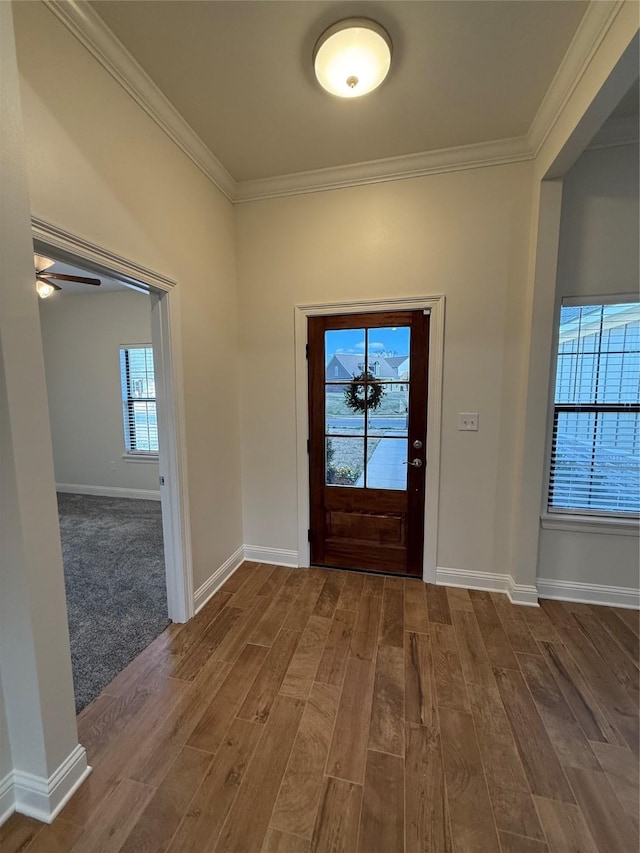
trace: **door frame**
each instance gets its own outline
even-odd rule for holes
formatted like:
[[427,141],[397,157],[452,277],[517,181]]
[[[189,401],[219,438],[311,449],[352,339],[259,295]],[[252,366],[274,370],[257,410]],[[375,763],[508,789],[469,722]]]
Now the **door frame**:
[[156,380],[157,414],[159,430],[159,469],[168,611],[169,618],[174,622],[184,623],[194,615],[194,599],[185,435],[182,348],[180,329],[180,288],[174,280],[146,268],[42,220],[32,217],[32,237],[36,252],[118,280],[125,286],[149,294],[151,302],[151,326]]
[[294,313],[296,428],[298,567],[310,566],[310,545],[308,541],[310,489],[307,444],[309,433],[308,406],[308,377],[306,351],[307,337],[307,321],[309,317],[342,314],[373,313],[400,310],[424,310],[430,312],[430,321],[426,461],[425,531],[423,553],[423,582],[436,583],[441,430],[445,300],[443,293],[430,296],[395,298],[366,301],[296,304]]

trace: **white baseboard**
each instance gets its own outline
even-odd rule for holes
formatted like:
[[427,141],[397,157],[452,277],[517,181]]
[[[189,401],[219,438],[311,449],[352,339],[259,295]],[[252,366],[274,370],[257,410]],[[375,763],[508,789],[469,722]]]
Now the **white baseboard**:
[[221,587],[245,560],[261,563],[298,567],[298,552],[280,549],[266,548],[255,546],[243,545],[222,564],[194,593],[194,606],[196,614]]
[[507,593],[509,588],[510,576],[505,574],[490,573],[451,568],[437,567],[436,574],[436,584]]
[[436,584],[472,589],[505,593],[514,604],[532,606],[538,606],[538,594],[535,586],[516,584],[511,576],[507,574],[492,573],[450,568],[438,567],[436,573]]
[[160,501],[160,491],[102,486],[94,486],[78,484],[60,484],[56,483],[56,491],[62,493],[97,496]]
[[[437,567],[436,584],[505,593],[513,604],[538,607],[538,597],[545,598],[640,609],[640,590],[635,589],[539,578],[536,585],[517,584],[511,575],[442,567]],[[196,613],[245,560],[261,563],[298,567],[298,551],[250,545],[243,545],[195,592]]]
[[[499,592],[506,594],[514,604],[533,606],[538,606],[538,595],[536,586],[516,584],[510,575],[449,568],[437,567],[436,582],[441,585],[445,585]],[[256,562],[294,567],[299,567],[299,557],[297,551],[250,545],[244,545],[244,559]]]
[[537,585],[531,585],[517,584],[510,575],[509,578],[509,586],[507,590],[507,594],[512,604],[539,607],[539,591]]
[[298,567],[299,563],[299,558],[298,551],[272,548],[244,544],[244,559],[256,562],[286,566],[291,567]]
[[230,556],[194,593],[194,605],[196,614],[200,610],[237,569],[245,559],[244,546],[240,546],[235,553]]
[[5,823],[15,810],[15,800],[13,786],[13,771],[10,771],[0,782],[0,827]]
[[30,773],[14,770],[11,777],[12,798],[14,802],[14,810],[27,816],[46,823],[51,823],[90,773],[92,768],[87,765],[86,750],[78,744],[70,754],[60,765],[49,778],[39,777]]
[[640,590],[631,588],[610,586],[552,579],[539,578],[537,582],[539,594],[541,598],[562,600],[601,605],[612,606],[634,609],[640,609]]

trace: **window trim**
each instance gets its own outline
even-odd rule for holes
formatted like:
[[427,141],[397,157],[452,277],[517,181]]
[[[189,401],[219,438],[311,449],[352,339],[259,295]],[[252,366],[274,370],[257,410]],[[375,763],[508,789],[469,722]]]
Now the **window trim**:
[[126,452],[122,454],[123,461],[137,463],[159,463],[159,454],[156,452],[148,452],[144,451],[142,452]]
[[617,293],[615,294],[584,296],[564,296],[557,299],[554,314],[548,402],[547,434],[543,488],[541,499],[540,521],[542,529],[554,529],[615,535],[640,535],[640,516],[631,513],[619,514],[603,511],[597,513],[579,509],[573,510],[561,507],[555,508],[549,506],[549,499],[553,446],[553,433],[556,414],[555,392],[558,361],[558,351],[560,316],[562,307],[574,307],[634,303],[639,301],[637,293]]
[[634,536],[640,536],[640,521],[636,518],[611,515],[596,515],[579,512],[572,513],[566,512],[549,512],[541,514],[541,528],[546,529],[556,529],[568,531]]
[[[156,405],[156,420],[157,418],[157,396],[146,398],[139,398],[135,401],[130,397],[128,354],[129,350],[142,349],[151,349],[153,360],[153,344],[149,343],[135,343],[121,344],[119,348],[121,384],[122,412],[124,443],[124,452],[121,457],[127,462],[159,462],[159,450],[145,451],[131,448],[131,436],[129,426],[131,421],[130,408],[133,402],[152,402]],[[124,352],[126,365],[125,365],[127,389],[126,398],[122,384],[122,364],[121,359]],[[155,362],[154,364],[154,382],[155,380]]]

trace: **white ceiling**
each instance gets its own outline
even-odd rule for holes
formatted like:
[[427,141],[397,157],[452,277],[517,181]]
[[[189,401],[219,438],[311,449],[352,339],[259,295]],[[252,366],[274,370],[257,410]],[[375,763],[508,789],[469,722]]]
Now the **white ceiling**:
[[[224,3],[216,0],[96,0],[91,5],[210,149],[238,182],[525,135],[589,4],[580,0],[475,0],[360,2],[245,0]],[[391,74],[379,90],[361,99],[344,101],[324,93],[313,77],[311,54],[316,39],[331,22],[354,15],[375,18],[389,31],[395,48]]]

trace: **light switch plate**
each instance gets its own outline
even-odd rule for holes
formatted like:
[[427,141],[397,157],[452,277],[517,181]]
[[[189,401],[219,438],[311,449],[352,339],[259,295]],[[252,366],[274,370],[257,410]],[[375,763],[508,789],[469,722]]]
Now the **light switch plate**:
[[459,413],[458,430],[463,431],[478,431],[478,413]]

